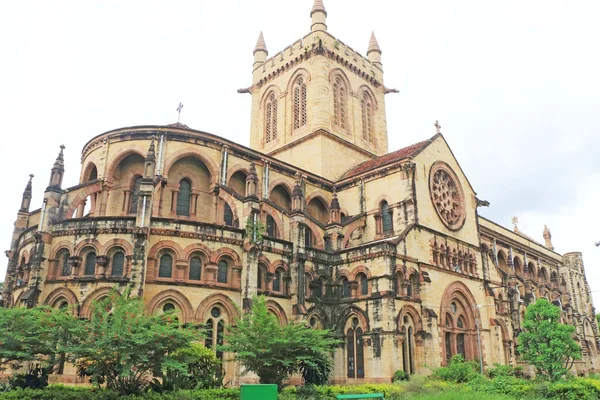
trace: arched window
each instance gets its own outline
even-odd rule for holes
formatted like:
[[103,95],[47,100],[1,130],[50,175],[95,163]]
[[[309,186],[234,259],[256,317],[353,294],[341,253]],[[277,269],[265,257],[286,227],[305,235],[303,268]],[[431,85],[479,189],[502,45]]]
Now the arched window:
[[196,256],[195,256],[190,259],[189,270],[189,280],[200,280],[201,278],[201,273],[202,263],[200,257]]
[[351,296],[351,292],[349,282],[347,277],[342,277],[341,280],[342,298],[350,298]]
[[172,274],[172,270],[173,258],[170,254],[165,254],[161,256],[159,264],[159,278],[171,278]]
[[227,261],[223,260],[220,260],[218,264],[218,271],[217,282],[226,284],[228,281],[228,265]]
[[293,124],[293,128],[297,129],[305,125],[307,120],[306,111],[307,106],[306,93],[306,84],[303,77],[301,76],[296,79],[296,80],[293,86],[293,105],[294,103],[293,116],[294,120]]
[[123,276],[124,268],[125,255],[122,251],[118,251],[113,255],[112,260],[112,268],[111,275],[114,276]]
[[404,339],[402,348],[403,362],[403,368],[404,372],[408,375],[415,373],[415,359],[414,352],[415,350],[414,323],[413,319],[408,315],[404,315],[402,322],[402,331],[404,334]]
[[276,225],[274,220],[272,216],[271,215],[267,215],[266,220],[266,235],[272,237],[276,237]]
[[191,183],[186,177],[180,181],[179,186],[179,192],[177,198],[177,206],[176,211],[177,215],[184,216],[189,216],[190,214],[191,185]]
[[283,270],[281,269],[277,269],[273,280],[272,287],[274,292],[281,292],[282,286],[282,274]]
[[70,253],[69,251],[65,249],[66,250],[61,250],[57,258],[60,264],[59,263],[60,266],[61,276],[67,276],[71,275],[71,267],[69,264]]
[[224,205],[224,224],[227,226],[233,226],[233,213],[231,208],[228,203],[225,202]]
[[90,251],[86,256],[84,271],[84,275],[88,276],[92,276],[95,275],[96,253],[92,251]]
[[142,179],[142,177],[138,175],[133,182],[133,185],[131,189],[130,208],[130,213],[137,213],[138,199],[140,191],[140,187]]
[[387,202],[385,201],[381,204],[382,226],[382,230],[384,235],[391,234],[393,231],[392,220],[392,216]]
[[217,358],[223,361],[223,355],[222,351],[218,349],[218,346],[223,345],[223,338],[225,321],[224,320],[223,312],[219,306],[215,306],[211,308],[205,327],[205,347],[215,350]]
[[305,296],[306,298],[313,297],[314,295],[311,291],[311,287],[312,277],[309,273],[305,273],[304,276],[305,292]]
[[360,287],[360,294],[364,296],[367,295],[368,295],[368,280],[366,275],[361,273],[361,274],[358,275],[358,279]]
[[334,125],[335,125],[342,129],[346,129],[346,90],[345,85],[343,81],[340,76],[336,76],[334,81],[333,88],[333,93]]
[[346,341],[347,357],[347,374],[348,378],[364,378],[364,357],[363,332],[362,328],[359,325],[358,317],[352,317],[351,327],[347,329]]
[[409,296],[418,297],[420,293],[420,288],[419,275],[415,272],[414,272],[410,275],[409,279],[410,285],[412,292]]
[[373,102],[370,96],[367,92],[364,92],[361,99],[362,128],[362,133],[363,139],[367,141],[373,143]]
[[176,307],[171,303],[165,303],[163,307],[163,312],[166,313],[175,311]]
[[314,239],[312,231],[308,226],[309,225],[304,225],[304,231],[305,247],[312,247],[314,244]]
[[265,105],[265,143],[269,143],[277,139],[277,99],[275,93],[271,92],[268,96]]
[[266,289],[266,281],[267,269],[265,265],[264,264],[260,264],[258,265],[257,276],[257,288],[262,290]]

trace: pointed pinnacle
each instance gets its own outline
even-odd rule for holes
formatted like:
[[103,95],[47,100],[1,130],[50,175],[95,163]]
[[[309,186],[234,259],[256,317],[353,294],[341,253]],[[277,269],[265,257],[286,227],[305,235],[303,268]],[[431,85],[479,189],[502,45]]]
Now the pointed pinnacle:
[[382,52],[379,46],[376,38],[373,31],[372,31],[369,43],[369,48],[368,46],[367,54],[373,51],[379,52],[380,53]]
[[312,16],[313,13],[318,12],[323,12],[327,17],[327,12],[325,8],[322,0],[315,0],[310,15]]
[[263,32],[261,31],[258,38],[253,54],[257,52],[258,51],[263,51],[268,54],[268,49],[267,51],[266,45],[263,34]]
[[153,136],[146,156],[146,160],[150,161],[154,161],[155,159],[155,151],[154,136]]

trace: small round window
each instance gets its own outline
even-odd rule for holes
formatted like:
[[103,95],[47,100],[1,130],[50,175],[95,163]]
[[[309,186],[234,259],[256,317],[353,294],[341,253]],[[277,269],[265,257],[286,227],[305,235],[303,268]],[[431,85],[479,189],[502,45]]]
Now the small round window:
[[167,313],[168,312],[173,311],[175,310],[175,306],[171,303],[166,303],[163,307],[163,312]]
[[219,318],[221,315],[221,310],[217,307],[213,307],[211,311],[211,316],[214,318]]

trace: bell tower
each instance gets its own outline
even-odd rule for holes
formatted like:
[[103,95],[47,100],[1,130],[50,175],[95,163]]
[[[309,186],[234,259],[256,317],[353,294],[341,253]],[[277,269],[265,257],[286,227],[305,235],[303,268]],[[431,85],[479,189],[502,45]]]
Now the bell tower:
[[265,39],[261,31],[254,51],[253,78],[252,86],[240,91],[252,94],[251,147],[255,149],[332,180],[338,179],[354,165],[387,153],[388,146],[383,77],[380,49],[374,34],[371,34],[366,57],[351,48],[328,32],[326,22],[328,15],[322,0],[315,0],[310,13],[311,21],[310,32],[281,51],[269,57]]

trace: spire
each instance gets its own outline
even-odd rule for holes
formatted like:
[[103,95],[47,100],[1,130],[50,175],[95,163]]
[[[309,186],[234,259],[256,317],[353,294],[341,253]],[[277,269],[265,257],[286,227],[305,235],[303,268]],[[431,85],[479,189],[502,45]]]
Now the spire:
[[545,240],[545,247],[551,250],[554,250],[554,247],[551,241],[552,236],[550,231],[548,227],[545,224],[544,227],[543,236]]
[[312,18],[313,13],[317,12],[321,12],[325,14],[326,17],[327,15],[327,13],[322,0],[315,0],[310,14]]
[[64,166],[64,153],[65,145],[60,145],[60,151],[57,157],[53,167],[51,170],[51,175],[49,184],[48,188],[57,189],[61,189],[63,176],[65,171]]
[[268,54],[268,49],[267,51],[266,45],[263,34],[262,30],[259,34],[258,41],[257,39],[256,45],[254,49],[253,54],[254,54],[259,51],[263,51]]
[[367,54],[373,51],[379,52],[381,55],[381,50],[378,44],[378,42],[375,36],[373,31],[372,31],[369,43],[369,48],[368,46]]
[[327,15],[324,5],[322,0],[315,0],[312,9],[310,13],[312,23],[311,24],[311,31],[327,31],[326,19]]
[[29,180],[23,193],[21,206],[19,211],[22,212],[28,212],[29,210],[30,205],[32,196],[32,178],[35,176],[32,174],[29,175]]
[[249,173],[246,178],[246,198],[257,199],[258,177],[254,162],[252,162],[249,169]]
[[332,198],[330,205],[329,212],[329,218],[328,225],[333,224],[339,224],[341,223],[341,219],[340,206],[337,196],[336,188],[334,185],[333,189],[333,193]]
[[156,165],[155,147],[154,142],[154,136],[152,136],[150,145],[149,146],[145,160],[144,174],[144,178],[153,178],[154,176]]
[[370,61],[375,65],[381,69],[382,65],[381,60],[381,54],[382,52],[380,48],[376,38],[373,31],[371,35],[367,52],[367,56]]
[[261,31],[257,40],[255,48],[253,52],[254,58],[253,68],[255,69],[260,66],[263,65],[267,58],[268,52],[262,31]]

